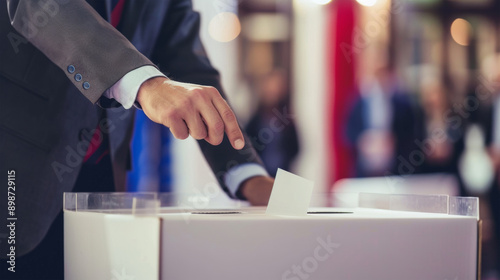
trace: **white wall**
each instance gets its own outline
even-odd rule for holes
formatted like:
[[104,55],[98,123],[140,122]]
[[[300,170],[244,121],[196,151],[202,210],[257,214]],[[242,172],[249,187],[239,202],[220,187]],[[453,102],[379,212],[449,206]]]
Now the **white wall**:
[[296,116],[295,120],[299,130],[301,149],[295,167],[296,173],[315,182],[315,192],[323,192],[327,190],[327,161],[326,136],[326,109],[325,105],[326,97],[326,40],[327,24],[326,17],[327,13],[326,6],[319,5],[310,0],[294,0],[294,25],[293,58],[293,106]]

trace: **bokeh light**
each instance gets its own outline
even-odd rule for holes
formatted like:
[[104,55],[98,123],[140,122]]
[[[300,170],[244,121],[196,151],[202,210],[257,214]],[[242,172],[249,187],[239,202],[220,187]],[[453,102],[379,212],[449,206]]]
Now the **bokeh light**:
[[333,0],[309,0],[312,2],[316,4],[323,5],[325,5],[331,2]]
[[374,6],[376,4],[377,0],[357,0],[358,3],[364,6]]
[[463,46],[467,46],[469,45],[469,41],[472,31],[472,27],[470,23],[464,19],[460,18],[456,18],[453,22],[451,26],[451,35],[454,41],[458,44]]
[[223,12],[218,14],[212,18],[209,24],[209,33],[212,38],[217,41],[222,42],[229,42],[237,38],[241,31],[241,24],[239,19],[237,15],[233,13],[229,12]]

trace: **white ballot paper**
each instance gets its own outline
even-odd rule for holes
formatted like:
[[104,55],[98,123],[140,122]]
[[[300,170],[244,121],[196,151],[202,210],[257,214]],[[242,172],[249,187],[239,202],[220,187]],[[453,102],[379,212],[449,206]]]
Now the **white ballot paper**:
[[267,207],[266,214],[275,215],[300,216],[307,215],[308,208],[311,200],[314,182],[301,177],[281,169],[278,169],[269,202]]

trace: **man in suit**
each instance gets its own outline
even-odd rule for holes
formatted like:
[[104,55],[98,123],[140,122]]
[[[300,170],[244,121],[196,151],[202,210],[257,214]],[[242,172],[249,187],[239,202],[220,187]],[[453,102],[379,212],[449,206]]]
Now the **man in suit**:
[[[0,126],[0,169],[2,173],[15,172],[15,212],[7,212],[7,198],[0,199],[1,219],[6,222],[8,215],[15,218],[15,248],[17,272],[6,275],[54,279],[62,277],[62,193],[72,191],[124,191],[125,175],[130,163],[129,143],[131,136],[134,105],[142,109],[151,120],[169,127],[176,138],[184,139],[190,135],[197,140],[208,162],[224,190],[232,197],[247,200],[256,205],[267,204],[273,180],[267,175],[250,143],[242,133],[232,111],[224,99],[217,72],[210,64],[199,38],[199,15],[193,11],[190,0],[108,0],[104,1],[60,0],[27,1],[4,0],[0,7]],[[4,259],[9,252],[8,232],[4,225],[0,230],[0,257]],[[93,160],[96,151],[103,147],[108,150]],[[167,73],[175,82],[163,74]]]
[[348,120],[346,135],[353,147],[356,155],[355,172],[357,177],[386,176],[389,172],[399,174],[397,157],[402,155],[405,159],[411,151],[415,149],[412,144],[416,134],[411,130],[415,125],[415,118],[412,106],[408,95],[397,88],[397,84],[394,73],[384,64],[375,68],[365,79],[359,87],[359,98],[354,104]]

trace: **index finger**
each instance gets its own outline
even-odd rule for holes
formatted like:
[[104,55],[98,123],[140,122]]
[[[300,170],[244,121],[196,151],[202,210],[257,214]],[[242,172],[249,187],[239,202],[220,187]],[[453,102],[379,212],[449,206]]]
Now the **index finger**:
[[213,99],[213,103],[224,123],[224,129],[229,140],[232,146],[237,150],[239,150],[243,148],[245,144],[244,138],[236,118],[233,112],[227,103],[222,97],[219,96]]

